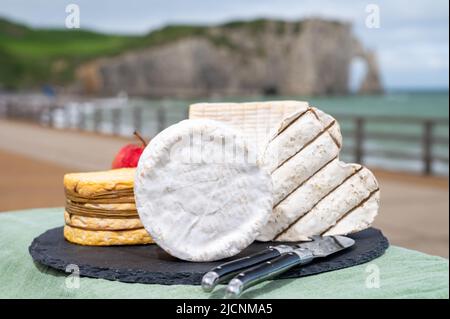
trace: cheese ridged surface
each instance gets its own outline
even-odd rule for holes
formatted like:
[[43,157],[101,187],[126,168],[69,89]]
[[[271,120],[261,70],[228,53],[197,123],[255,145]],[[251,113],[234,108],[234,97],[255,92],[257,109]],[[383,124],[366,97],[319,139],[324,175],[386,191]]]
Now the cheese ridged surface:
[[378,191],[378,185],[370,172],[365,168],[346,181],[340,186],[321,200],[315,207],[294,224],[275,238],[280,241],[287,241],[306,240],[314,235],[323,234],[333,226],[350,211],[372,196],[374,191]]
[[293,191],[308,178],[333,159],[339,154],[339,149],[327,132],[322,134],[310,144],[290,158],[272,173],[274,196],[274,204],[276,205]]
[[314,175],[278,204],[274,208],[268,223],[264,228],[257,240],[269,241],[275,238],[279,233],[283,231],[308,212],[323,198],[337,187],[347,178],[359,170],[362,166],[355,164],[346,164],[341,162],[335,158],[332,162],[321,169]]
[[375,218],[380,204],[380,191],[375,191],[371,197],[367,200],[344,217],[334,226],[326,232],[324,234],[325,236],[329,235],[333,235],[346,234],[356,232],[367,228],[371,225]]
[[[254,152],[238,132],[219,122],[208,120],[186,120],[172,126],[157,135],[145,149],[139,161],[135,182],[135,193],[137,209],[143,223],[157,244],[170,254],[181,259],[193,261],[211,261],[233,256],[252,243],[267,221],[272,209],[272,188],[270,175],[259,167],[256,162],[246,161],[245,157]],[[227,141],[233,141],[231,145]]]
[[278,133],[277,137],[273,139],[271,143],[268,143],[266,148],[261,155],[264,168],[273,173],[281,164],[301,150],[308,143],[321,133],[324,129],[322,124],[315,116],[312,112],[305,112],[296,120],[290,125],[284,128],[283,134]]
[[342,135],[340,130],[340,126],[339,126],[334,118],[328,114],[314,107],[311,107],[310,110],[316,115],[319,120],[327,130],[329,133],[333,138],[336,144],[340,147],[342,146]]
[[271,172],[273,182],[274,208],[267,224],[259,235],[258,240],[296,241],[307,240],[313,235],[332,234],[345,234],[361,230],[370,226],[378,212],[379,202],[379,190],[377,181],[370,171],[358,164],[346,164],[338,160],[342,142],[339,125],[334,118],[318,109],[313,107],[299,111],[284,118],[272,132],[259,156],[260,165]]

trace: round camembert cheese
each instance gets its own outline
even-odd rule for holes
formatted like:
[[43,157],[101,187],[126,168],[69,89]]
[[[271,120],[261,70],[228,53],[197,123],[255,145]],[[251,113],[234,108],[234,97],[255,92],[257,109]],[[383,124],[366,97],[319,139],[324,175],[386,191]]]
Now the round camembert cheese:
[[272,211],[272,184],[270,174],[258,166],[254,148],[235,130],[222,123],[211,120],[184,120],[166,129],[153,138],[142,154],[137,167],[134,191],[138,213],[144,226],[158,245],[170,254],[181,259],[191,261],[211,261],[233,256],[252,243],[266,223]]

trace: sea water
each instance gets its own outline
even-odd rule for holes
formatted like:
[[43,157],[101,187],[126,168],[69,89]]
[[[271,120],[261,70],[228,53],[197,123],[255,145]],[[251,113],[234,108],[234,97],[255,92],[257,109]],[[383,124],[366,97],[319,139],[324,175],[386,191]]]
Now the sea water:
[[[439,119],[447,120],[447,124],[435,126],[432,135],[448,139],[446,144],[434,144],[432,151],[434,155],[448,159],[449,153],[448,137],[449,99],[449,91],[420,92],[416,91],[406,91],[402,92],[390,92],[380,95],[357,95],[326,97],[284,96],[263,96],[195,99],[183,100],[168,99],[154,100],[131,98],[124,101],[110,101],[100,106],[103,111],[102,122],[100,126],[101,131],[108,133],[113,132],[112,114],[111,109],[120,108],[120,125],[118,133],[124,135],[131,135],[133,131],[133,116],[135,107],[141,109],[142,134],[150,138],[158,133],[157,109],[163,108],[165,116],[165,127],[186,118],[189,104],[199,102],[235,102],[277,100],[300,100],[309,101],[311,105],[319,108],[337,118],[345,137],[341,159],[348,161],[354,160],[353,153],[354,141],[352,135],[354,131],[354,122],[344,120],[343,115],[362,116],[368,120],[365,128],[366,132],[378,133],[376,132],[399,134],[405,134],[417,137],[417,141],[381,140],[364,139],[364,149],[370,151],[392,151],[410,154],[410,158],[397,158],[386,156],[366,156],[363,163],[373,167],[379,167],[387,169],[419,172],[423,170],[423,164],[421,160],[422,149],[423,145],[420,140],[424,128],[420,123],[384,122],[371,122],[370,117],[375,116],[385,116],[398,118]],[[449,176],[448,162],[442,161],[433,161],[433,173]],[[86,114],[86,129],[93,129],[93,114],[96,104],[92,103],[94,107],[82,108]],[[76,116],[71,116],[72,120],[77,121]]]

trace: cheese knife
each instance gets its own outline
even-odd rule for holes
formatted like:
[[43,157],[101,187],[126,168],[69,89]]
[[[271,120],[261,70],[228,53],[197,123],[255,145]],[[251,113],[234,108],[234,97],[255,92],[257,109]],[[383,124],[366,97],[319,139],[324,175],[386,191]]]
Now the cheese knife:
[[284,253],[289,252],[297,247],[294,245],[278,245],[274,246],[270,246],[266,249],[248,256],[227,262],[212,269],[203,276],[201,284],[204,291],[207,292],[211,292],[216,285],[234,277],[239,271],[272,259],[280,256]]
[[325,236],[327,237],[314,236],[312,241],[299,244],[290,251],[285,252],[275,258],[252,267],[240,273],[230,281],[226,289],[226,297],[231,298],[236,298],[246,289],[256,284],[266,280],[271,279],[295,266],[306,264],[317,258],[323,258],[352,246],[356,242],[352,239],[344,236]]

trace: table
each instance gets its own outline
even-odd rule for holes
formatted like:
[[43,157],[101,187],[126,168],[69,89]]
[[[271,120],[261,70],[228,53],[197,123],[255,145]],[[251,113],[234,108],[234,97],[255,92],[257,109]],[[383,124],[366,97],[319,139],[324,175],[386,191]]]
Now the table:
[[[0,213],[0,298],[176,298],[223,298],[224,290],[223,285],[211,295],[203,293],[199,286],[179,285],[168,286],[160,285],[131,284],[92,278],[80,278],[78,286],[68,273],[59,272],[42,265],[34,263],[28,252],[28,247],[33,239],[48,229],[63,225],[63,208],[46,208]],[[248,290],[242,297],[249,298],[449,298],[449,264],[447,259],[429,255],[395,246],[391,246],[384,255],[366,264],[340,270],[302,278],[270,281],[258,285]]]

